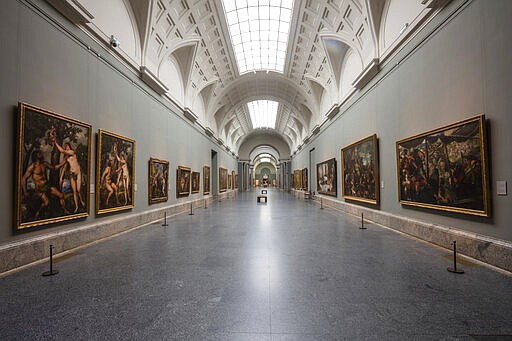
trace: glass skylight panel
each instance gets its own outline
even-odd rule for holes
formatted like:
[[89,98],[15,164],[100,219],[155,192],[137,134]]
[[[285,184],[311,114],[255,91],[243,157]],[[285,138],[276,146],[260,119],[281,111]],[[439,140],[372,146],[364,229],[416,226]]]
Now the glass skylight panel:
[[292,11],[293,0],[223,0],[224,8],[235,55],[240,74],[263,69],[283,72],[285,56]]
[[247,104],[249,111],[252,124],[254,129],[259,128],[271,128],[275,129],[278,105],[278,102],[266,100],[260,100],[256,101],[252,101]]

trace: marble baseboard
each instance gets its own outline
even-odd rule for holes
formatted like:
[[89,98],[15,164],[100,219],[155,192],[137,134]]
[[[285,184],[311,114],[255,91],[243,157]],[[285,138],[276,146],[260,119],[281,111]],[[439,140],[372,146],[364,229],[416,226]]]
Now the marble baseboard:
[[[314,202],[320,206],[320,197],[324,206],[333,208],[352,215],[360,217],[363,213],[365,221],[373,222],[403,233],[407,234],[445,248],[449,250],[453,249],[452,242],[457,241],[457,252],[496,267],[512,272],[512,242],[505,241],[461,230],[456,228],[439,225],[413,219],[345,202],[324,196],[317,196]],[[304,199],[304,192],[293,190],[293,195],[299,199]]]
[[[169,218],[174,215],[185,213],[190,211],[191,204],[194,209],[204,207],[205,203],[208,205],[215,200],[211,195],[203,198],[180,203],[174,205],[146,211],[141,213],[135,213],[113,218],[107,221],[102,220],[78,227],[75,227],[30,238],[0,245],[0,274],[29,264],[43,260],[49,257],[49,249],[50,245],[54,245],[54,254],[57,255],[62,252],[68,251],[129,230],[139,227],[143,225],[163,219],[165,212]],[[237,195],[231,191],[222,196],[226,198]]]

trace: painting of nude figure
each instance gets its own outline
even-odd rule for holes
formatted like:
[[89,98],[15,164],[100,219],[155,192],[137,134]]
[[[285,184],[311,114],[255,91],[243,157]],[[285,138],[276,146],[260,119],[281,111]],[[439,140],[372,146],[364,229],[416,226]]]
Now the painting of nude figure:
[[153,204],[168,201],[168,197],[169,161],[157,159],[158,158],[150,158],[149,165],[149,178],[148,182],[149,186],[148,191],[148,198],[149,204]]
[[398,189],[399,200],[401,204],[480,216],[490,216],[489,179],[486,150],[485,116],[481,115],[396,142]]
[[91,141],[91,125],[24,103],[19,103],[18,109],[19,113],[18,128],[19,128],[16,194],[16,221],[15,228],[19,230],[74,219],[87,217],[89,212],[90,155]]
[[100,214],[134,208],[135,151],[135,141],[131,139],[109,132],[99,129],[97,140],[96,179],[96,214]]

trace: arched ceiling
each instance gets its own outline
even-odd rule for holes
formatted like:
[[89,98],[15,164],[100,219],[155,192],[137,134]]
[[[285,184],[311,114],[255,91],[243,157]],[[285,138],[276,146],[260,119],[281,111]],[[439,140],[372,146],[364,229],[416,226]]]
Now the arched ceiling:
[[[296,150],[311,135],[311,131],[327,119],[326,114],[352,93],[349,88],[355,89],[364,86],[362,80],[394,51],[408,34],[439,7],[450,1],[424,0],[294,0],[284,69],[283,73],[260,71],[240,75],[231,42],[222,0],[53,0],[51,2],[78,3],[92,15],[77,23],[86,27],[108,43],[109,35],[122,36],[134,41],[124,41],[115,51],[126,61],[142,73],[142,80],[150,79],[152,85],[162,94],[170,98],[185,110],[196,110],[197,122],[210,131],[229,148],[237,153],[250,136],[261,136],[262,132],[253,129],[246,103],[256,100],[271,100],[279,103],[275,129],[265,129],[264,136],[280,135],[290,151]],[[116,21],[116,6],[121,7],[127,19]],[[169,91],[177,86],[181,87],[182,91]],[[129,35],[121,33],[126,31],[135,32]],[[161,74],[174,71],[178,74]],[[122,50],[126,45],[131,50]],[[173,80],[180,85],[170,84]]]

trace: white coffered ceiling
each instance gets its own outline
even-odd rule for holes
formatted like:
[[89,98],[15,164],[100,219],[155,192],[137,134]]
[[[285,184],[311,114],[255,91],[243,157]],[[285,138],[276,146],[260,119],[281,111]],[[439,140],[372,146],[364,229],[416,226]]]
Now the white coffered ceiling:
[[[286,0],[51,0],[63,4],[78,3],[91,15],[77,24],[106,42],[114,35],[122,44],[113,51],[137,71],[142,70],[160,87],[161,93],[197,117],[200,125],[211,130],[228,147],[237,153],[241,145],[254,130],[256,125],[251,121],[248,103],[259,100],[278,102],[275,128],[263,128],[280,135],[293,151],[310,136],[314,127],[323,124],[327,113],[356,91],[367,77],[370,69],[374,71],[423,23],[449,1],[430,0]],[[246,17],[258,4],[274,11],[282,6],[289,9],[292,2],[289,24],[288,40],[285,47],[279,37],[274,44],[269,37],[273,33],[256,31],[256,28],[266,28],[267,12],[263,11],[257,25]],[[228,9],[228,17],[250,30],[249,34],[234,36],[232,41],[224,7]],[[285,50],[284,65],[271,49],[276,45],[280,51]],[[236,54],[245,49],[246,55],[237,61]],[[256,37],[267,39],[262,45],[256,45]],[[234,15],[235,6],[247,9]],[[231,31],[238,29],[232,22]]]

